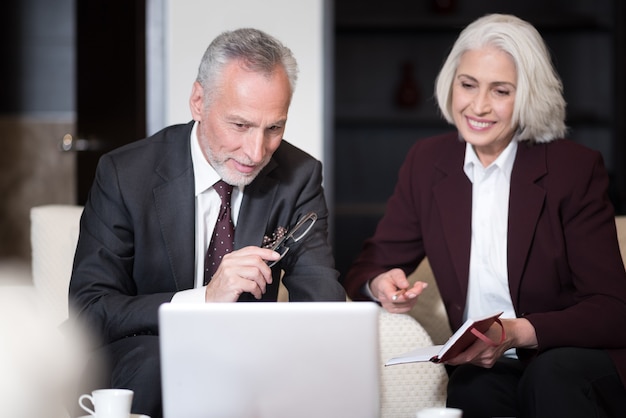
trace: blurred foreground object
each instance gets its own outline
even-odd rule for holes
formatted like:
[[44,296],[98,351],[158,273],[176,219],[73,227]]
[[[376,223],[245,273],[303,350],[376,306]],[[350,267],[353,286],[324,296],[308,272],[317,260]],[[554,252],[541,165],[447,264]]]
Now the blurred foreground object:
[[0,404],[2,408],[1,416],[15,418],[65,418],[69,416],[66,406],[75,402],[74,396],[77,389],[78,379],[85,362],[84,348],[85,342],[76,329],[66,326],[61,329],[54,324],[48,310],[42,302],[40,297],[32,286],[20,286],[10,282],[0,284],[0,371]]

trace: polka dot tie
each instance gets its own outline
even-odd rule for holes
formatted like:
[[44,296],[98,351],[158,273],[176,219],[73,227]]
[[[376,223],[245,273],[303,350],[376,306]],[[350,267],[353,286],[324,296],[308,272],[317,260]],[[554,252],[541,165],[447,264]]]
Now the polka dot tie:
[[224,255],[233,250],[234,234],[234,226],[231,215],[231,198],[233,187],[222,180],[214,183],[214,187],[221,199],[221,205],[211,241],[207,249],[205,260],[205,267],[204,284],[206,285],[211,279],[218,267]]

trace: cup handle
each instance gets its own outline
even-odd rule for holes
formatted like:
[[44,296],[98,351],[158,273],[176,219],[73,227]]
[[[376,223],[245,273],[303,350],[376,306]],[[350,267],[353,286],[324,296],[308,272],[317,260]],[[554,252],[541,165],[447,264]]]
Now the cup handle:
[[79,397],[78,403],[80,407],[91,415],[94,416],[96,415],[95,411],[89,408],[83,404],[84,399],[85,400],[89,400],[94,407],[96,405],[95,404],[92,396],[88,394],[84,394]]

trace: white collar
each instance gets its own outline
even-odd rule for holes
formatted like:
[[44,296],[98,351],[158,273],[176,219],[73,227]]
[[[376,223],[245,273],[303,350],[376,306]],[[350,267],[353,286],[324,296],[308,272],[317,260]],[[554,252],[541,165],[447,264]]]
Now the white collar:
[[[510,182],[511,175],[518,145],[517,141],[514,137],[513,139],[496,159],[489,166],[484,168],[485,171],[495,166],[499,168],[505,176],[508,181]],[[464,171],[472,183],[474,180],[474,167],[483,167],[471,144],[466,142],[466,149],[464,163]]]
[[207,161],[199,145],[197,133],[198,122],[194,122],[189,139],[190,143],[192,162],[194,174],[195,190],[195,196],[197,196],[213,186],[213,185],[222,178],[220,176],[215,170]]

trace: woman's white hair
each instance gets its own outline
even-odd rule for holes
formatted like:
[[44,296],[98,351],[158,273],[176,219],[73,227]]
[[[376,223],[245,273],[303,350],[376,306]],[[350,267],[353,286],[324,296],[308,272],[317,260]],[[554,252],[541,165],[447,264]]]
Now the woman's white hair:
[[435,93],[439,107],[445,119],[450,123],[454,123],[452,115],[452,86],[461,57],[466,51],[480,49],[488,46],[495,47],[509,54],[515,63],[517,74],[517,84],[512,122],[516,130],[515,139],[539,142],[547,142],[564,136],[567,129],[565,123],[565,103],[562,83],[553,66],[548,48],[538,31],[529,23],[512,15],[490,14],[476,20],[465,28],[459,36],[440,71],[435,84]]

